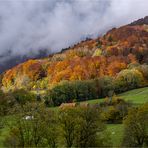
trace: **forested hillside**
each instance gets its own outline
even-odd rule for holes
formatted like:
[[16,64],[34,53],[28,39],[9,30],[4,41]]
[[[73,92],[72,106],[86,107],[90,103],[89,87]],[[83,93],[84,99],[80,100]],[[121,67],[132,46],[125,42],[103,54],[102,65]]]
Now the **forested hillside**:
[[[77,44],[70,48],[64,49],[59,53],[54,54],[49,56],[42,59],[31,59],[24,63],[22,63],[11,69],[6,71],[0,78],[2,90],[6,92],[13,91],[19,89],[23,89],[31,91],[36,91],[39,93],[42,89],[45,93],[49,94],[49,90],[52,100],[55,101],[57,97],[60,101],[54,105],[59,105],[61,101],[68,102],[74,100],[82,100],[107,96],[109,91],[113,91],[117,93],[123,92],[129,90],[136,88],[143,87],[148,85],[148,32],[147,17],[144,18],[129,25],[123,26],[119,28],[114,28],[106,33],[105,35],[96,39],[87,39]],[[60,95],[64,93],[64,100]],[[72,96],[67,95],[70,91]],[[61,93],[59,94],[57,93],[57,89]],[[56,89],[56,96],[54,93]],[[81,94],[79,97],[80,91],[81,89]],[[94,94],[92,96],[88,94]]]

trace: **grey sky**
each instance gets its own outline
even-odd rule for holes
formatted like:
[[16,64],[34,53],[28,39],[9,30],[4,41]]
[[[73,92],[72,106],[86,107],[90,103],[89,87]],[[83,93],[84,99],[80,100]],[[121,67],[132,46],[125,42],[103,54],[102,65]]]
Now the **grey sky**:
[[83,39],[89,35],[95,37],[103,33],[110,28],[119,26],[125,24],[142,17],[148,15],[148,0],[0,0],[0,55],[6,54],[11,49],[11,55],[22,54],[20,55],[29,54],[32,50],[35,54],[41,49],[47,49],[52,50],[52,52],[60,51],[60,49],[67,47]]

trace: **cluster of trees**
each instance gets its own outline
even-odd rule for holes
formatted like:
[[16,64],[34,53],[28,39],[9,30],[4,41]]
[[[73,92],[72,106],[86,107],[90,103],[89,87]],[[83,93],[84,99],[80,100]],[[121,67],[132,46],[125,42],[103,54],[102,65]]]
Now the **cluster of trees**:
[[[37,63],[37,61],[31,66],[31,70],[28,69],[30,68],[22,68],[21,65],[7,72],[4,75],[2,79],[2,87],[4,91],[19,89],[35,90],[36,89],[48,89],[52,87],[54,85],[60,82],[65,80],[70,81],[75,81],[79,80],[81,81],[100,78],[108,76],[113,78],[114,79],[118,80],[117,84],[115,84],[120,86],[119,91],[120,92],[122,92],[124,88],[125,89],[124,91],[132,89],[137,87],[141,87],[147,85],[148,83],[148,65],[146,64],[141,65],[135,62],[128,65],[129,61],[130,60],[134,60],[130,57],[128,60],[128,57],[117,57],[113,56],[108,58],[102,57],[92,57],[76,58],[71,60],[67,60],[50,63],[47,72],[45,71],[41,62]],[[129,87],[124,87],[127,85]],[[23,70],[26,69],[28,70]]]
[[89,100],[94,98],[98,98],[97,95],[96,86],[95,88],[94,82],[90,80],[91,81],[78,81],[70,82],[68,81],[62,82],[58,85],[57,85],[48,92],[44,98],[45,98],[45,103],[50,106],[52,105],[57,106],[61,104],[62,103],[67,102],[80,101]]
[[126,68],[129,61],[127,60],[130,60],[126,57],[114,57],[116,56],[108,57],[109,58],[102,56],[97,56],[93,57],[90,57],[76,58],[69,60],[60,61],[51,63],[51,64],[48,68],[48,74],[51,78],[50,79],[50,83],[55,83],[59,82],[63,80],[71,80],[69,81],[76,80],[84,80],[93,79],[105,75],[114,76],[121,71],[121,70]]
[[[21,113],[17,118],[16,120],[17,124],[11,126],[10,134],[8,136],[5,140],[5,146],[18,147],[55,147],[59,146],[70,147],[86,147],[109,146],[111,145],[109,137],[106,134],[106,129],[105,124],[101,121],[99,113],[99,110],[95,108],[74,108],[62,110],[55,114],[53,111],[49,110],[43,106],[42,105],[32,104],[31,106],[29,105],[23,106],[23,109]],[[27,117],[26,116],[32,117],[28,119],[27,119],[23,117]]]
[[144,86],[146,86],[148,83],[147,75],[148,67],[147,65],[137,66],[130,65],[129,68],[130,69],[123,70],[117,74],[118,75],[114,78],[109,76],[104,76],[97,79],[81,81],[82,80],[76,81],[63,81],[51,88],[49,92],[46,95],[45,99],[47,104],[56,106],[62,104],[60,103],[66,102],[81,101],[88,100],[105,97],[109,95],[108,93],[111,91],[115,92],[116,93],[120,93],[126,91]]
[[115,91],[119,93],[122,92],[130,90],[136,88],[141,87],[145,85],[147,85],[147,83],[144,78],[141,72],[135,69],[127,69],[122,71],[117,75],[116,79],[115,84],[116,89],[115,87]]
[[45,77],[46,75],[46,71],[44,65],[46,65],[46,61],[32,60],[30,60],[22,64],[18,65],[15,67],[9,70],[5,73],[4,73],[2,81],[3,86],[8,87],[8,88],[12,86],[13,86],[19,89],[21,86],[22,85],[26,85],[32,81],[36,81]]
[[27,91],[20,89],[22,90],[16,90],[12,92],[6,93],[2,93],[4,92],[0,91],[0,116],[8,115],[9,113],[9,115],[14,113],[18,111],[17,109],[17,105],[21,105],[21,106],[27,103],[28,102],[32,102],[36,100],[36,96],[33,94]]
[[[16,117],[16,121],[10,127],[9,134],[5,140],[5,146],[16,147],[62,147],[60,146],[69,147],[99,147],[112,146],[110,135],[106,130],[106,126],[102,119],[102,112],[99,108],[93,107],[84,107],[66,108],[55,112],[52,110],[50,110],[41,104],[29,104],[23,105],[20,109],[19,107],[20,113]],[[124,119],[124,130],[122,142],[122,146],[131,147],[147,147],[148,145],[148,105],[147,103],[141,106],[130,108],[130,109],[127,115]],[[117,100],[110,103],[113,105],[123,102],[121,100]],[[101,106],[107,106],[108,102],[104,102]]]

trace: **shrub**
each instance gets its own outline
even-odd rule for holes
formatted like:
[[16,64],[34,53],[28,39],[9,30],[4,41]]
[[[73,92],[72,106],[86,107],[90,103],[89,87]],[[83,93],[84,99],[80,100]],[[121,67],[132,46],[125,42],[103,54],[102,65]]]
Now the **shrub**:
[[102,54],[102,53],[101,49],[96,49],[93,55],[94,56],[101,56]]
[[126,70],[122,70],[117,76],[115,82],[115,89],[117,93],[123,92],[129,90],[137,88],[143,85],[144,81],[144,79],[142,73],[135,69],[130,69],[132,70],[127,69]]
[[111,94],[108,93],[112,91],[113,93],[114,91],[114,79],[112,77],[108,76],[106,76],[99,78],[98,81],[101,91],[100,93],[100,97],[105,97]]
[[10,113],[11,115],[13,112],[12,113],[13,109],[14,108],[15,108],[16,101],[14,97],[10,94],[4,94],[1,90],[0,92],[0,114],[1,116],[6,115]]
[[122,99],[114,97],[110,100],[111,99],[107,98],[106,99],[104,102],[100,103],[101,111],[101,113],[103,121],[105,121],[109,123],[121,123],[124,117],[127,115],[129,107],[131,107],[132,104],[130,102],[126,102]]
[[25,90],[21,89],[20,90],[16,90],[11,93],[11,94],[15,99],[17,102],[18,103],[22,105],[26,103],[26,102],[30,102],[34,100],[35,100],[36,96],[35,98],[35,95]]

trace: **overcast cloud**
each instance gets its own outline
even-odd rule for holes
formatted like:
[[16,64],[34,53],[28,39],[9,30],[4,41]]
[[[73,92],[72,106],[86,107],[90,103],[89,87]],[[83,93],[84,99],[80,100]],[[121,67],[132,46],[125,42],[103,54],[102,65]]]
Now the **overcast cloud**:
[[[4,60],[9,58],[9,56],[21,54],[21,55],[37,53],[41,49],[47,49],[50,51],[55,52],[59,51],[63,48],[68,47],[81,40],[88,36],[95,37],[103,33],[107,30],[113,27],[117,27],[121,25],[129,23],[132,21],[145,16],[148,15],[148,0],[0,0],[0,63]],[[7,54],[11,52],[11,54]]]

